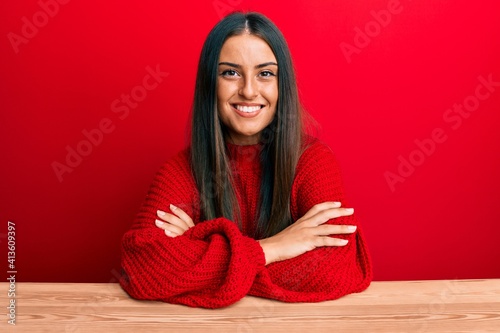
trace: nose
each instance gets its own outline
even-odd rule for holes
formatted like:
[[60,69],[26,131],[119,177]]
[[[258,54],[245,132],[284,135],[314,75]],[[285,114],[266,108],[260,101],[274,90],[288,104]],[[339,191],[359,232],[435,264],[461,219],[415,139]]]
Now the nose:
[[239,92],[239,94],[249,100],[254,99],[258,94],[258,84],[255,79],[255,78],[250,77],[246,77],[242,82]]

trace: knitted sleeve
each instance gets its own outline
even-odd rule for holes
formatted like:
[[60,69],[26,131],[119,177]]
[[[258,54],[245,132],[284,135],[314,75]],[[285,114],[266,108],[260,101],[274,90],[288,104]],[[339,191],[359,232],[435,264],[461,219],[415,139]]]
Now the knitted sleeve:
[[173,204],[183,209],[192,217],[200,216],[193,202],[197,196],[196,188],[189,171],[187,153],[166,163],[155,177],[145,201],[131,228],[122,238],[122,256],[121,261],[123,273],[120,283],[124,290],[132,297],[138,299],[157,300],[197,307],[216,308],[227,306],[239,300],[247,294],[258,271],[264,268],[265,258],[261,247],[254,239],[243,236],[236,224],[224,218],[220,218],[200,223],[193,218],[195,225],[181,236],[170,238],[159,228],[155,226],[156,212],[159,209],[169,212],[169,205]]
[[[357,231],[352,235],[334,236],[350,240],[347,246],[341,247],[321,247],[294,258],[270,264],[258,274],[249,294],[291,302],[313,302],[336,299],[350,293],[363,291],[368,287],[372,279],[372,271],[371,262],[361,228],[354,213],[354,215],[332,219],[326,223],[335,224],[358,225]],[[292,215],[295,221],[302,216],[314,205],[326,201],[340,201],[344,207],[349,207],[344,196],[338,164],[330,148],[316,140],[302,155],[297,168],[296,176],[292,190],[291,203]]]

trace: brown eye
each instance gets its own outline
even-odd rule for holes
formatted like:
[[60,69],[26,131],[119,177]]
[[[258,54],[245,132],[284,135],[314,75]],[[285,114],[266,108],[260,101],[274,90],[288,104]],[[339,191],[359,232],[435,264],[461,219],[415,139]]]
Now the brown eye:
[[229,69],[231,70],[226,70],[221,73],[222,76],[231,77],[233,77],[237,75],[237,72],[233,70]]
[[269,71],[264,71],[259,74],[263,77],[271,77],[276,75],[273,72]]

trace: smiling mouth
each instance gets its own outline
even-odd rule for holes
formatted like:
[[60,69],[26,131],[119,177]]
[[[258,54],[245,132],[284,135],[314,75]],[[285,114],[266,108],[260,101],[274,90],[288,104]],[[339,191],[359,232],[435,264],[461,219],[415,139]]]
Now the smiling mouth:
[[252,113],[258,111],[264,107],[264,105],[258,105],[250,106],[235,104],[231,105],[237,110],[244,113]]

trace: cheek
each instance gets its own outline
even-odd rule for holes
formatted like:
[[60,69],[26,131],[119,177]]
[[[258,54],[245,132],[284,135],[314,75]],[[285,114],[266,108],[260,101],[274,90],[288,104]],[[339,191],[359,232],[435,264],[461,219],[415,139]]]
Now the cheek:
[[223,101],[227,101],[236,91],[237,93],[237,83],[224,80],[219,80],[217,84],[217,97]]
[[265,88],[263,91],[263,95],[264,95],[266,99],[271,105],[276,106],[276,105],[278,98],[278,88],[277,84],[273,84],[266,87]]
[[217,83],[216,93],[218,101],[218,102],[223,99],[224,95],[224,84],[219,80]]
[[217,91],[217,111],[222,118],[224,118],[225,105],[227,101],[226,90],[223,84],[218,84]]

